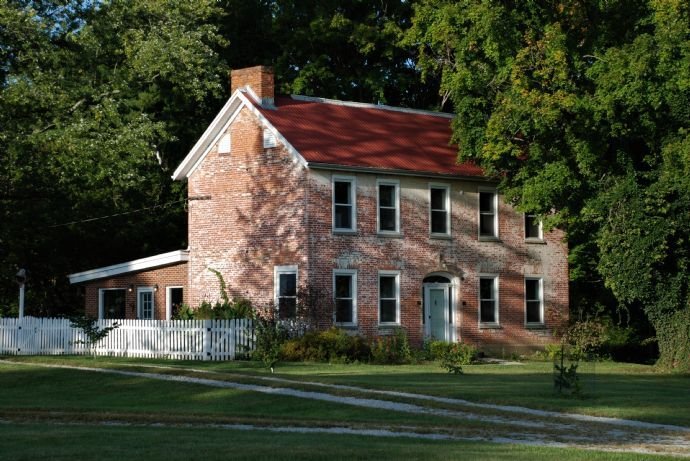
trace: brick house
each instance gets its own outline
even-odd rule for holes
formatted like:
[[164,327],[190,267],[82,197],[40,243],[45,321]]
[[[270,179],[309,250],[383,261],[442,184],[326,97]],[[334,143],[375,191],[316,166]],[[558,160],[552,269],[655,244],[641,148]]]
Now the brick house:
[[[473,343],[483,348],[519,350],[553,342],[553,330],[568,320],[568,282],[567,249],[561,230],[544,233],[534,217],[519,213],[502,201],[494,186],[474,164],[456,164],[457,147],[449,144],[451,117],[446,114],[297,96],[275,98],[272,69],[260,66],[231,72],[231,97],[174,173],[173,179],[188,181],[188,247],[176,262],[142,267],[111,274],[104,268],[71,275],[71,282],[86,285],[86,311],[104,316],[108,303],[124,303],[127,316],[151,315],[161,319],[170,313],[169,287],[179,287],[175,297],[193,306],[218,299],[218,278],[209,268],[222,272],[231,295],[246,297],[257,307],[274,306],[280,318],[294,317],[301,293],[316,293],[324,308],[318,320],[323,327],[333,324],[369,337],[388,334],[398,327],[404,327],[415,344],[428,337]],[[107,291],[116,288],[126,301],[113,301]],[[163,299],[151,286],[165,287]]]

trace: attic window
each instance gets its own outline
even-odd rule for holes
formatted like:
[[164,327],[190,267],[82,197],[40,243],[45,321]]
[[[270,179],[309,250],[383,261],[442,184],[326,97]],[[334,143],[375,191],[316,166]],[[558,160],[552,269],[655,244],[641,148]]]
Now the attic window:
[[263,147],[266,148],[275,148],[277,145],[276,138],[274,134],[269,130],[264,128],[263,133]]
[[218,143],[218,153],[221,154],[229,154],[231,151],[231,135],[228,133],[224,133],[226,134],[223,134]]

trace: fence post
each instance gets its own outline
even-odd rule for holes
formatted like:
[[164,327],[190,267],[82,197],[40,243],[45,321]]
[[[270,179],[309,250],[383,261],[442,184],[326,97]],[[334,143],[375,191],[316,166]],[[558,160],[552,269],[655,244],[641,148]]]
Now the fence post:
[[206,361],[211,360],[212,342],[212,328],[213,320],[203,320],[203,358],[202,360]]

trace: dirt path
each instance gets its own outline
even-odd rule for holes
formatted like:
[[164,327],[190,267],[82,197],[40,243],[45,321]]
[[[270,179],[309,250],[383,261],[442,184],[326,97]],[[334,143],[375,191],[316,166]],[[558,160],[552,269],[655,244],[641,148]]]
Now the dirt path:
[[[224,375],[225,379],[212,379],[196,376],[59,365],[25,363],[29,366],[62,368],[195,384],[307,399],[397,412],[440,416],[478,423],[476,428],[465,424],[432,434],[412,427],[405,431],[395,431],[382,428],[314,427],[264,427],[249,425],[219,425],[214,427],[292,432],[320,432],[395,437],[411,437],[481,441],[557,447],[567,447],[614,451],[672,455],[690,458],[690,428],[628,420],[537,410],[521,407],[483,404],[457,399],[402,392],[366,389],[358,387],[299,381],[273,377],[242,377],[254,381],[271,383],[272,385],[250,384],[231,381],[232,376]],[[307,386],[316,387],[324,391],[308,391],[294,388]],[[327,391],[348,392],[363,396],[336,395]],[[214,374],[210,371],[183,369],[187,372]],[[146,367],[164,369],[169,372],[173,367]],[[17,365],[22,362],[0,362]],[[103,421],[110,425],[114,421]]]

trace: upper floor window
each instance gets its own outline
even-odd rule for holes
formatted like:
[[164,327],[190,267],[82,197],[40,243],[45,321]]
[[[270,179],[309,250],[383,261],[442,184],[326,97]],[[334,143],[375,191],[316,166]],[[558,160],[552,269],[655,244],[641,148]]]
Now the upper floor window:
[[339,324],[347,324],[352,325],[357,323],[356,310],[356,270],[334,270],[333,277],[335,308],[335,322]]
[[525,280],[525,323],[529,325],[541,325],[544,323],[543,300],[543,283],[541,278],[537,277],[527,277]]
[[542,229],[542,224],[536,215],[532,214],[525,214],[525,239],[541,240],[543,238]]
[[274,270],[275,301],[278,311],[278,317],[282,319],[296,318],[297,302],[297,266],[276,266]]
[[351,232],[356,230],[356,190],[354,177],[334,176],[332,181],[333,213],[333,231],[339,231]]
[[231,153],[231,137],[230,133],[224,133],[219,140],[218,145],[218,153],[221,154],[227,154]]
[[498,300],[498,276],[481,276],[479,280],[479,303],[480,301],[479,318],[480,324],[492,325],[496,325],[499,323]]
[[498,215],[497,211],[498,207],[497,193],[495,191],[481,190],[479,192],[479,236],[487,238],[498,238]]
[[432,184],[429,186],[430,194],[430,232],[432,236],[450,236],[450,188],[446,185],[436,185]]
[[397,271],[379,271],[379,324],[399,324],[400,318],[399,309],[400,311],[400,273]]
[[383,233],[400,233],[400,187],[398,181],[388,180],[377,180],[377,208],[378,232]]

